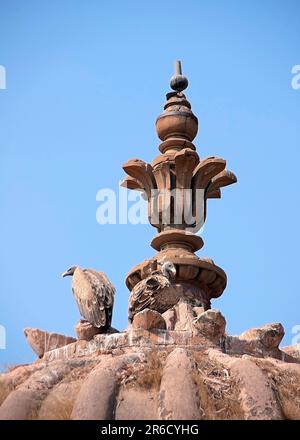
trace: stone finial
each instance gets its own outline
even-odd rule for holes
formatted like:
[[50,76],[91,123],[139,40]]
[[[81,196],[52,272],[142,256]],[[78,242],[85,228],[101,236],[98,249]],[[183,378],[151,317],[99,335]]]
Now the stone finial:
[[183,77],[182,72],[181,61],[177,60],[175,63],[175,73],[172,77],[170,81],[170,87],[177,92],[181,92],[188,87],[188,80],[184,75]]
[[192,142],[196,136],[198,131],[198,120],[191,110],[191,105],[182,92],[188,85],[188,81],[186,77],[182,75],[181,64],[180,60],[175,62],[175,75],[173,75],[170,81],[170,86],[174,91],[166,94],[167,101],[164,106],[164,112],[156,119],[156,128],[158,136],[163,142],[159,147],[160,150],[163,154],[169,151],[179,151],[184,148],[188,148],[195,150],[196,148]]
[[[234,174],[226,169],[226,160],[213,156],[204,159],[200,158],[193,143],[198,131],[198,120],[192,111],[190,103],[182,92],[188,85],[188,80],[182,75],[181,64],[178,60],[175,65],[175,74],[171,79],[172,92],[167,93],[163,111],[156,120],[156,130],[159,138],[162,142],[159,146],[160,153],[150,164],[138,159],[132,159],[124,164],[123,168],[127,175],[122,185],[129,189],[141,191],[148,203],[148,215],[149,223],[157,229],[158,234],[152,239],[151,246],[159,252],[150,260],[144,261],[130,271],[126,278],[126,285],[132,293],[137,284],[147,279],[167,261],[171,262],[176,268],[176,276],[174,284],[180,299],[188,292],[190,296],[188,303],[201,299],[205,310],[210,309],[210,299],[219,297],[225,288],[227,280],[225,272],[211,261],[197,257],[194,253],[203,247],[203,240],[196,233],[203,225],[206,219],[208,198],[221,198],[221,188],[236,182],[236,178]],[[153,305],[154,311],[158,309]]]

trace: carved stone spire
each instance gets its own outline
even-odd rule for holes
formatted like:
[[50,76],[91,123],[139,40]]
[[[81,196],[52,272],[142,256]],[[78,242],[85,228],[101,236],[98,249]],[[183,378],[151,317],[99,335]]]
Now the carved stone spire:
[[170,85],[174,92],[169,92],[166,96],[167,100],[164,106],[164,112],[156,119],[156,128],[158,136],[163,142],[159,147],[161,153],[165,153],[169,151],[179,151],[184,148],[196,149],[192,142],[196,136],[198,131],[198,120],[191,110],[191,106],[182,91],[188,87],[188,79],[182,75],[180,61],[176,61],[175,74],[170,81]]
[[123,186],[132,189],[143,191],[147,196],[149,223],[159,231],[150,244],[159,252],[155,257],[142,263],[131,271],[127,276],[126,283],[130,290],[140,281],[147,277],[167,260],[173,262],[176,267],[176,284],[185,289],[193,285],[193,292],[191,296],[200,298],[207,309],[210,303],[210,299],[221,295],[226,285],[226,274],[210,260],[202,260],[193,253],[203,246],[202,238],[195,234],[202,226],[206,218],[207,198],[221,198],[220,188],[236,182],[235,175],[226,169],[226,160],[214,156],[200,160],[193,143],[198,131],[198,120],[191,110],[191,105],[182,92],[188,85],[188,79],[182,75],[181,64],[178,60],[175,66],[175,75],[171,78],[170,85],[174,91],[167,93],[163,112],[159,115],[156,121],[156,128],[158,136],[162,142],[159,146],[161,154],[155,158],[150,165],[138,159],[130,160],[122,166],[128,177],[123,181]]

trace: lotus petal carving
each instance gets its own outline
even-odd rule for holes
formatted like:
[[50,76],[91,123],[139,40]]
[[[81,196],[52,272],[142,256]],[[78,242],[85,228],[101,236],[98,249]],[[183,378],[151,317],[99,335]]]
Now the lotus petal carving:
[[[123,165],[123,169],[128,175],[142,184],[143,188],[146,192],[148,199],[151,197],[151,190],[156,189],[156,182],[153,174],[153,170],[151,165],[139,159],[131,159]],[[130,184],[133,184],[132,180]]]

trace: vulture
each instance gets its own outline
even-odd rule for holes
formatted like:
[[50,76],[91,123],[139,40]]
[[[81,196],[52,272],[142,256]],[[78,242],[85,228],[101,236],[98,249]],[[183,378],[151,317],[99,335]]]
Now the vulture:
[[105,274],[91,269],[82,269],[78,266],[73,266],[63,273],[61,277],[69,276],[73,276],[72,285],[72,291],[77,303],[81,315],[94,326],[103,330],[109,329],[111,325],[112,313],[115,293],[115,289]]
[[129,299],[129,305],[128,316],[130,323],[136,314],[147,308],[154,310],[162,314],[163,313],[177,304],[181,300],[188,303],[193,307],[202,307],[206,310],[210,309],[210,301],[203,289],[200,287],[183,283],[175,283],[176,269],[173,263],[166,261],[161,267],[161,269],[154,272],[146,278],[137,283],[132,290]]
[[176,273],[176,269],[173,263],[169,262],[165,262],[161,267],[161,270],[153,272],[151,275],[137,283],[132,290],[129,300],[129,309],[128,313],[129,321],[132,321],[135,314],[147,308],[163,313],[177,303],[179,299],[175,287],[171,285],[171,280],[175,278]]

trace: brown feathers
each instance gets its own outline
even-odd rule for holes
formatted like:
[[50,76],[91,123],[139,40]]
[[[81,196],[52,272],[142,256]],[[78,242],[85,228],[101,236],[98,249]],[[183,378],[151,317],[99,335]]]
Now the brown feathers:
[[111,324],[115,290],[113,286],[105,274],[101,272],[98,272],[92,269],[82,269],[77,267],[73,275],[72,290],[82,316],[93,325],[99,328],[109,328]]
[[152,275],[136,284],[131,293],[129,301],[129,319],[132,320],[133,316],[137,313],[147,308],[158,311],[158,312],[162,313],[167,310],[170,306],[170,298],[172,302],[172,298],[168,294],[168,290],[170,290],[171,286],[169,279],[165,276],[161,274],[152,274]]

